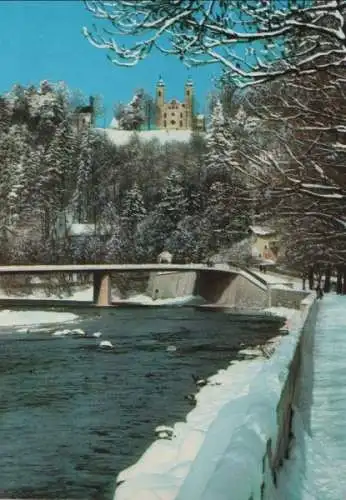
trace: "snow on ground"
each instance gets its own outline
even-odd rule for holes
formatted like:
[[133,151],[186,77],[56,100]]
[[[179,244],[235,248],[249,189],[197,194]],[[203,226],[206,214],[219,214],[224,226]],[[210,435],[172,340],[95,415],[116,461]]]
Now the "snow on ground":
[[156,130],[140,131],[136,133],[131,131],[106,128],[104,129],[96,129],[99,133],[103,133],[112,143],[118,146],[124,145],[128,143],[135,135],[142,141],[147,142],[151,140],[156,139],[162,144],[174,141],[185,142],[189,142],[192,136],[193,132],[190,130]]
[[49,311],[20,311],[2,310],[0,313],[0,327],[6,327],[11,326],[15,327],[20,326],[30,326],[35,325],[56,323],[69,322],[76,320],[78,317],[77,315],[70,313],[64,313]]
[[346,498],[346,443],[345,422],[346,400],[346,344],[345,340],[346,328],[346,297],[329,294],[319,303],[319,308],[315,333],[313,356],[313,388],[311,412],[311,436],[305,431],[299,413],[297,413],[294,421],[295,433],[297,437],[292,459],[286,462],[283,472],[279,477],[280,500],[341,500]]
[[0,299],[13,299],[42,300],[46,299],[57,300],[85,301],[93,301],[93,286],[83,288],[79,287],[75,287],[71,295],[66,292],[60,293],[53,293],[49,295],[42,289],[33,290],[33,292],[29,294],[8,294],[4,291],[0,289]]
[[[268,360],[265,355],[249,361],[232,362],[227,370],[222,370],[208,379],[207,384],[196,395],[196,407],[187,415],[186,422],[179,422],[174,425],[172,439],[158,439],[149,447],[136,464],[121,472],[117,479],[118,486],[113,500],[192,500],[227,499],[232,490],[232,500],[244,500],[256,492],[252,498],[260,498],[260,484],[259,476],[268,438],[273,437],[275,446],[276,422],[276,409],[289,364],[294,352],[299,336],[302,319],[305,314],[300,311],[280,308],[271,308],[269,312],[280,315],[289,314],[291,325],[290,335],[273,339],[274,350]],[[246,477],[246,481],[238,481],[242,477]]]

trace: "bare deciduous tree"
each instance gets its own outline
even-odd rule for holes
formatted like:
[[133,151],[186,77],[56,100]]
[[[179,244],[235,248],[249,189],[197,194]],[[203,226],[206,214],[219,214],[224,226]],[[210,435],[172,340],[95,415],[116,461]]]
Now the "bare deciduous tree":
[[237,77],[240,84],[246,85],[288,74],[307,74],[329,67],[341,67],[346,61],[346,42],[344,22],[346,4],[344,0],[309,1],[305,0],[274,1],[270,0],[250,0],[246,2],[235,0],[145,0],[127,1],[85,0],[86,7],[100,23],[105,22],[102,30],[83,28],[84,35],[95,47],[108,50],[111,61],[117,65],[132,66],[147,57],[154,47],[165,53],[177,55],[188,65],[221,64],[227,72]]

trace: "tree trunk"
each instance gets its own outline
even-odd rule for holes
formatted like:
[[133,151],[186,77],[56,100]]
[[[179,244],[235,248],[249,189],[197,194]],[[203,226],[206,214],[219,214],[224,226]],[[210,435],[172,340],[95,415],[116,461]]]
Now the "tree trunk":
[[344,266],[343,269],[343,281],[342,294],[345,295],[346,295],[346,266]]
[[314,269],[312,265],[311,267],[309,267],[308,275],[309,285],[309,289],[312,290],[314,289]]
[[325,276],[324,289],[324,293],[329,293],[331,288],[331,269],[329,265],[326,269]]
[[337,275],[336,292],[337,294],[341,294],[342,292],[342,271],[338,266],[337,271]]

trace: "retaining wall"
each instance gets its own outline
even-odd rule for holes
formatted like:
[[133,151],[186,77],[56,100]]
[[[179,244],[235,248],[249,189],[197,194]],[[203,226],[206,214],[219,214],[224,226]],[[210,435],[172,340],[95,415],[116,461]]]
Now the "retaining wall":
[[160,272],[150,273],[150,275],[146,292],[150,297],[158,299],[164,299],[195,295],[195,289],[197,274],[196,272],[174,272],[170,271],[168,272]]
[[293,290],[275,287],[270,287],[271,306],[276,307],[283,307],[296,309],[300,309],[302,300],[309,296],[309,292],[298,290]]
[[192,295],[202,296],[206,301],[219,306],[224,306],[248,309],[260,309],[268,306],[268,292],[265,286],[258,282],[251,276],[244,276],[240,270],[239,274],[214,270],[199,272],[169,272],[151,273],[148,284],[147,290],[147,294],[153,298],[164,299]]

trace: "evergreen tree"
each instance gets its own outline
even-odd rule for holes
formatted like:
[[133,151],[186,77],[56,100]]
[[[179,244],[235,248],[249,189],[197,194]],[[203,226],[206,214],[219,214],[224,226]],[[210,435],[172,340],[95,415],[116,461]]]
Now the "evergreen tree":
[[224,115],[222,103],[219,99],[215,105],[211,117],[211,121],[207,137],[206,147],[207,151],[205,158],[205,171],[206,183],[209,187],[213,182],[222,182],[229,183],[237,178],[236,169],[238,165],[236,157],[236,147],[234,138],[232,134],[229,122]]
[[134,183],[133,187],[127,192],[124,200],[121,214],[121,218],[122,224],[126,227],[126,231],[130,234],[134,234],[138,225],[144,218],[146,214],[146,210],[144,204],[143,197],[137,183]]
[[188,202],[186,197],[185,188],[183,183],[181,174],[174,168],[168,176],[167,176],[160,203],[158,204],[157,211],[161,216],[163,221],[165,221],[166,231],[169,233],[175,229],[179,221],[183,218],[186,213]]
[[145,121],[145,113],[143,109],[143,97],[144,95],[142,90],[136,92],[131,101],[125,106],[121,106],[117,113],[117,117],[119,124],[119,128],[126,130],[139,130],[142,125]]
[[140,239],[138,233],[139,225],[145,219],[146,211],[142,195],[137,183],[134,183],[133,187],[126,193],[123,203],[120,220],[121,220],[121,236],[123,251],[131,261],[136,261],[143,252],[141,249]]

